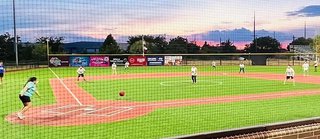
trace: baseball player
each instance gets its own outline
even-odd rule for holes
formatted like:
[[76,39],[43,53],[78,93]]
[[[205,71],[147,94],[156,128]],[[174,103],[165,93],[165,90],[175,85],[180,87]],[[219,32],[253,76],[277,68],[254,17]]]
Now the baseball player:
[[191,77],[193,83],[196,83],[197,81],[196,77],[197,79],[197,68],[194,66],[192,66],[191,71],[191,75],[192,79]]
[[20,92],[19,94],[19,98],[23,104],[23,108],[17,113],[17,117],[22,120],[23,119],[25,118],[24,113],[29,109],[30,109],[32,105],[31,100],[30,98],[35,94],[39,96],[40,98],[40,95],[37,90],[37,84],[38,82],[36,77],[31,77],[26,83],[23,88]]
[[125,67],[123,68],[128,69],[129,67],[129,63],[128,60],[125,64]]
[[81,65],[77,70],[78,76],[77,80],[79,81],[79,78],[82,77],[85,82],[86,80],[84,76],[85,70]]
[[216,62],[214,61],[212,61],[212,66],[215,70],[216,66]]
[[242,73],[240,72],[245,73],[245,67],[244,63],[240,63],[239,66],[240,68],[239,73]]
[[309,74],[309,64],[306,60],[302,66],[303,70],[303,74],[304,76],[308,76]]
[[117,73],[117,67],[116,63],[113,63],[112,66],[112,75],[116,75]]
[[284,84],[286,84],[287,80],[291,79],[293,82],[293,86],[295,86],[295,79],[294,81],[295,72],[293,68],[289,65],[286,70],[285,75],[286,73],[286,79],[284,80]]

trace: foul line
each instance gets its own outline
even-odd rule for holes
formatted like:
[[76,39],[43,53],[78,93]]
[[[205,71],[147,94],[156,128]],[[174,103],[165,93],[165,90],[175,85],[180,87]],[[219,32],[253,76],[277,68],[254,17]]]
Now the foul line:
[[71,95],[77,102],[81,107],[83,105],[80,101],[74,94],[65,84],[53,70],[49,67],[48,66],[49,69],[56,77],[65,88],[69,93],[70,95],[71,93]]

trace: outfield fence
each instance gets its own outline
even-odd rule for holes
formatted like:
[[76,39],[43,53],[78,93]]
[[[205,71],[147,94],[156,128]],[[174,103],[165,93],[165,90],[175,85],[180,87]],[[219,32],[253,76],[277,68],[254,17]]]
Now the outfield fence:
[[46,63],[48,62],[44,61],[46,62],[35,62],[29,61],[27,62],[20,62],[18,66],[16,66],[16,63],[8,62],[4,62],[5,67],[6,71],[10,71],[8,72],[14,71],[18,71],[31,69],[44,68],[48,67]]
[[[246,65],[276,66],[297,65],[301,65],[305,62],[312,64],[316,61],[318,61],[316,53],[215,53],[213,54],[147,54],[143,55],[131,54],[49,54],[49,66],[80,66],[78,65],[87,66],[109,66],[113,63],[117,64],[122,65],[127,61],[134,66],[187,66],[196,65],[201,66],[212,65],[213,61],[217,66],[229,66],[238,65],[243,62]],[[100,63],[101,65],[92,63]],[[82,62],[84,64],[79,64]],[[74,63],[79,62],[76,64]]]

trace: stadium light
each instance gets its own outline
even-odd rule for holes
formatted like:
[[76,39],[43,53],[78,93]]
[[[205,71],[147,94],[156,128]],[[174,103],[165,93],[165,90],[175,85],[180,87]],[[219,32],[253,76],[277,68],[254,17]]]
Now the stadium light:
[[16,65],[18,67],[19,60],[18,59],[18,54],[17,39],[16,26],[16,22],[15,7],[15,0],[13,0],[13,17],[14,31],[14,47],[15,51]]
[[144,58],[145,52],[143,52],[147,50],[146,46],[145,48],[146,43],[144,39],[144,36],[142,34],[142,54]]
[[46,42],[47,55],[48,67],[50,63],[49,62],[49,39],[47,37]]

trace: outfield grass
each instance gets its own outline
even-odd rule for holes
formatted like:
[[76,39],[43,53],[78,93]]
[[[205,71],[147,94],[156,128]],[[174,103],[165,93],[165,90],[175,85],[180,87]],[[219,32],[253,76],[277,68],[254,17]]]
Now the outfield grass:
[[309,89],[314,88],[318,88],[318,85],[310,84],[297,83],[296,86],[292,86],[291,84],[283,85],[283,81],[275,81],[256,79],[244,78],[240,77],[218,76],[208,76],[206,77],[200,76],[197,83],[195,84],[192,83],[190,77],[159,78],[142,79],[110,80],[103,80],[91,82],[81,82],[80,86],[95,97],[100,100],[112,100],[119,99],[118,94],[119,90],[124,90],[126,94],[125,100],[136,101],[151,101],[170,100],[191,98],[212,97],[234,95],[264,93],[284,91],[297,90]]
[[[130,67],[129,70],[124,70],[124,68],[120,66],[117,68],[118,74],[139,73],[153,73],[180,72],[191,72],[191,66],[165,66],[159,67],[160,66],[139,67]],[[246,66],[245,68],[246,72],[260,72],[273,73],[284,74],[286,69],[286,66]],[[239,72],[239,67],[237,66],[218,66],[215,70],[211,67],[207,66],[197,66],[199,72]],[[109,67],[86,67],[86,75],[110,75],[111,73],[111,68]],[[69,67],[67,68],[52,68],[59,76],[64,77],[76,76],[77,74],[76,72],[77,68],[75,67]],[[297,75],[301,74],[303,73],[302,68],[301,66],[293,66],[294,69]],[[318,72],[313,72],[313,68],[310,68],[310,75],[320,75],[320,71]]]
[[[39,79],[39,92],[43,95],[41,100],[33,96],[33,104],[36,106],[55,103],[55,99],[49,84],[49,79],[56,77],[47,69],[38,69],[8,73],[5,76],[4,84],[0,85],[0,89],[2,96],[0,99],[0,113],[3,119],[0,122],[0,134],[1,138],[31,138],[35,139],[52,138],[99,138],[103,139],[108,138],[157,138],[166,137],[227,129],[264,124],[313,117],[320,115],[320,111],[319,96],[310,96],[278,99],[261,101],[231,103],[212,105],[203,105],[174,108],[159,109],[146,116],[124,121],[111,123],[104,123],[95,125],[60,127],[28,126],[18,125],[14,125],[4,120],[5,116],[20,109],[22,105],[17,96],[28,77],[36,75]],[[153,87],[150,89],[142,89],[140,93],[136,87],[129,87],[127,91],[128,98],[133,101],[157,101],[161,100],[212,96],[231,95],[245,93],[259,93],[259,91],[274,92],[272,91],[304,89],[317,87],[316,85],[298,84],[294,87],[290,85],[283,86],[281,82],[252,79],[252,80],[236,77],[206,77],[202,79],[222,81],[222,86],[213,86],[215,93],[205,90],[213,90],[211,89],[203,89],[200,94],[197,87],[193,86],[187,90],[192,90],[181,95],[168,95],[169,91],[174,89],[169,87],[166,93],[158,95],[146,95],[146,92],[152,91],[154,84],[147,84]],[[123,82],[131,83],[135,80],[115,80],[110,82],[104,81],[97,81],[90,83],[81,83],[82,86],[96,97],[100,99],[115,99],[112,94],[117,92],[122,86],[115,84]],[[135,73],[164,72],[189,72],[191,67],[135,67],[125,71],[119,67],[119,74]],[[247,72],[261,72],[284,73],[285,67],[265,67],[256,66],[247,68]],[[60,77],[74,77],[76,68],[52,68]],[[111,68],[87,68],[87,75],[107,75],[111,74]],[[218,67],[215,71],[209,67],[198,67],[198,71],[214,71],[233,72],[238,71],[238,67],[227,66],[223,67]],[[163,79],[137,79],[135,83],[146,82],[163,82]],[[90,88],[90,86],[100,87],[111,86],[100,92],[98,90]],[[237,83],[239,87],[234,88],[225,82]],[[249,89],[244,89],[244,84],[252,87],[259,90]],[[165,80],[185,79],[190,80],[189,78],[182,78],[169,78]],[[300,67],[295,67],[297,73],[301,75]],[[250,81],[250,83],[240,83],[237,81]],[[309,72],[313,75],[320,75],[320,73]],[[131,90],[136,93],[131,95]],[[167,90],[161,86],[161,90]],[[265,86],[259,85],[263,82]],[[271,90],[267,90],[266,85]],[[180,91],[183,87],[176,90]]]

